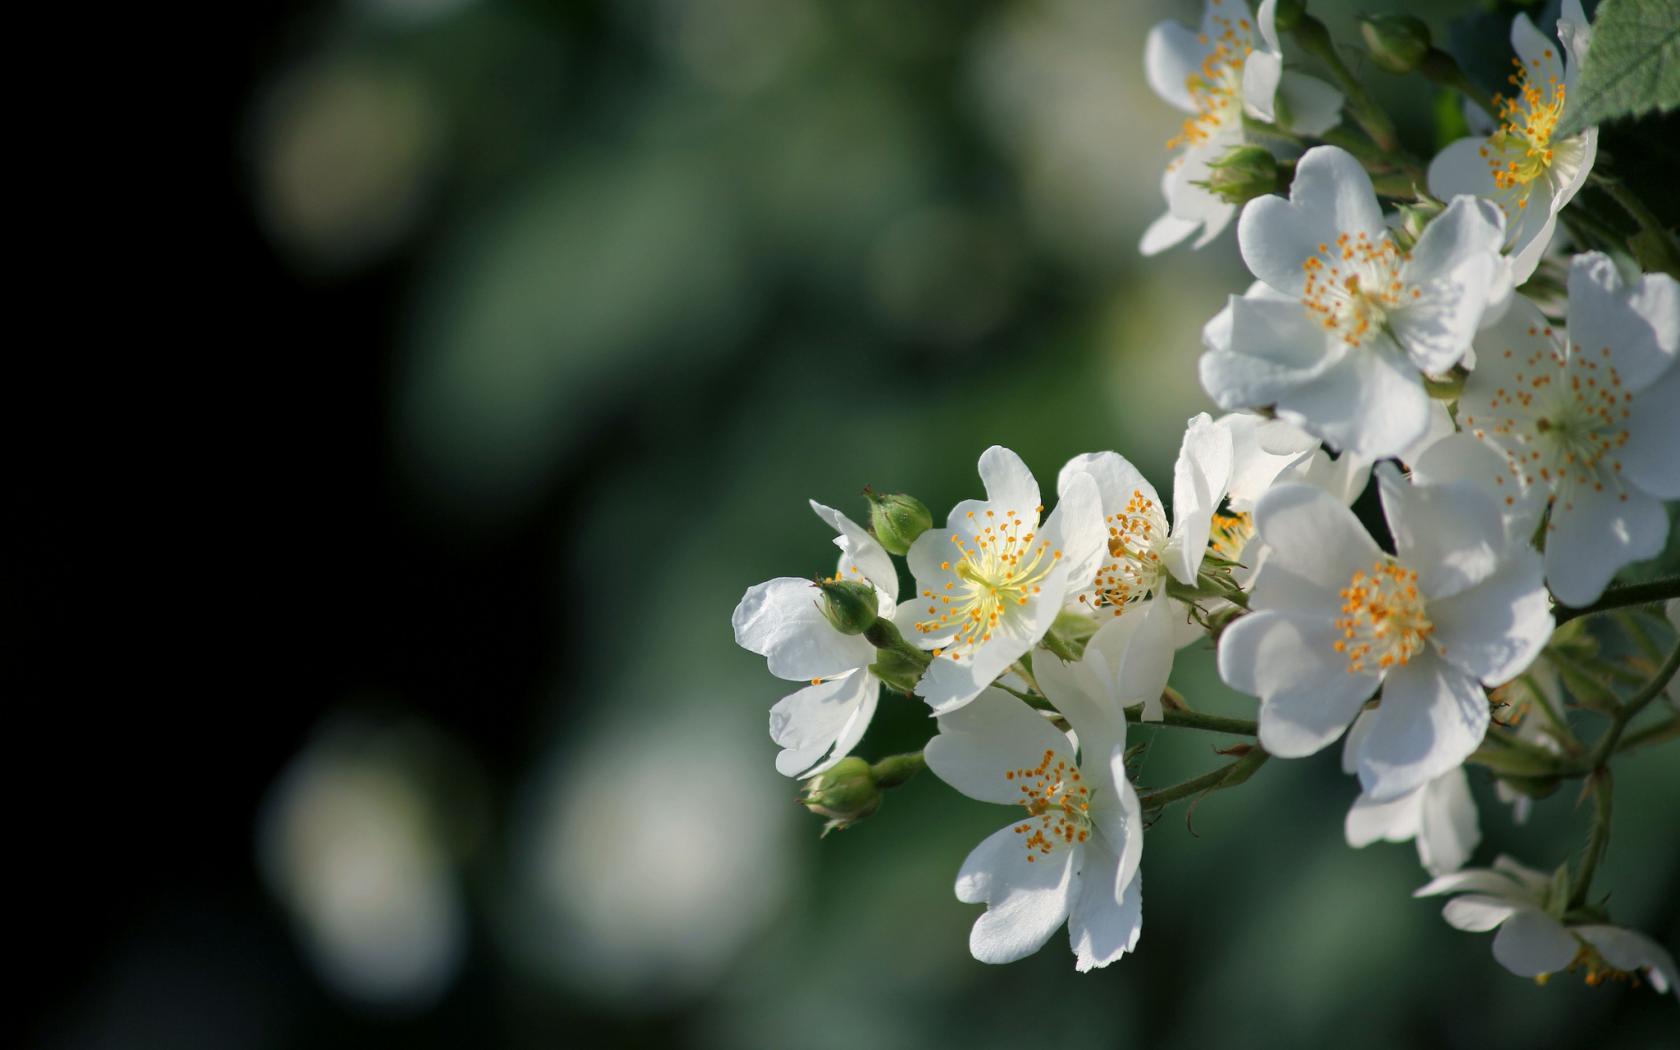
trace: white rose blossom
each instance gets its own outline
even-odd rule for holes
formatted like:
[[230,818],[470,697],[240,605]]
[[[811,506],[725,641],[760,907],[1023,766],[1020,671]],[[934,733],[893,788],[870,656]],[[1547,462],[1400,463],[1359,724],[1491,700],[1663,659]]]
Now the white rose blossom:
[[1101,507],[1095,483],[1089,477],[1073,476],[1061,487],[1059,504],[1042,524],[1039,485],[1018,455],[994,445],[980,457],[979,468],[988,499],[963,501],[951,509],[945,529],[930,529],[914,541],[906,557],[916,581],[917,595],[902,605],[896,621],[906,637],[934,654],[916,689],[937,713],[947,712],[968,703],[1043,639],[1068,597],[1086,587],[1095,572],[1104,546]]
[[1386,463],[1378,471],[1383,505],[1397,553],[1385,555],[1347,508],[1323,491],[1299,483],[1274,486],[1255,506],[1255,525],[1270,551],[1253,587],[1250,613],[1234,621],[1219,638],[1218,661],[1221,676],[1232,688],[1260,697],[1259,738],[1268,751],[1283,758],[1313,754],[1337,738],[1381,686],[1382,699],[1354,759],[1363,790],[1376,801],[1391,801],[1457,766],[1479,745],[1490,719],[1484,685],[1499,685],[1522,671],[1546,643],[1553,625],[1537,554],[1508,538],[1494,501],[1467,481],[1414,486]]
[[[878,702],[880,682],[867,668],[876,660],[876,649],[861,636],[841,634],[822,612],[823,597],[810,579],[778,578],[750,587],[732,614],[736,643],[767,658],[770,672],[783,679],[808,681],[810,685],[782,699],[770,710],[770,736],[784,748],[775,761],[778,771],[789,776],[811,776],[828,768],[849,754],[869,725]],[[842,550],[835,577],[866,581],[875,587],[880,615],[891,618],[897,610],[898,574],[888,554],[868,532],[838,511],[811,501],[812,508],[839,533],[834,542]]]
[[1035,677],[1045,696],[1071,725],[1077,744],[1030,707],[999,689],[988,689],[967,706],[938,717],[939,733],[925,746],[926,763],[940,778],[972,798],[1025,808],[1025,816],[985,839],[964,861],[955,888],[960,901],[988,905],[971,930],[970,947],[975,959],[1003,964],[1036,952],[1065,920],[1079,971],[1105,966],[1135,947],[1141,930],[1141,878],[1138,869],[1143,843],[1140,803],[1123,766],[1126,727],[1118,681],[1125,673],[1127,636],[1143,613],[1135,609],[1104,624],[1089,641],[1083,660],[1067,665],[1045,652],[1034,661]]
[[1567,139],[1555,140],[1552,133],[1563,110],[1566,96],[1573,86],[1590,34],[1579,0],[1567,0],[1558,27],[1566,45],[1566,56],[1520,11],[1512,22],[1510,41],[1517,54],[1514,95],[1499,100],[1499,126],[1490,136],[1461,139],[1442,150],[1430,164],[1427,176],[1431,193],[1444,201],[1466,193],[1494,202],[1506,217],[1505,242],[1511,255],[1513,282],[1520,284],[1532,275],[1551,240],[1559,212],[1584,185],[1595,161],[1598,129],[1594,127]]
[[1575,256],[1569,272],[1569,323],[1567,331],[1550,323],[1532,302],[1517,296],[1504,317],[1477,337],[1478,365],[1466,382],[1458,411],[1463,427],[1498,450],[1508,462],[1514,498],[1535,487],[1551,501],[1545,541],[1546,580],[1559,601],[1575,607],[1592,603],[1621,566],[1659,554],[1668,532],[1668,518],[1661,501],[1680,498],[1680,366],[1680,283],[1665,274],[1646,274],[1634,285],[1625,285],[1611,258],[1597,252]]
[[1289,130],[1315,136],[1338,123],[1342,94],[1323,82],[1282,68],[1281,48],[1274,24],[1276,0],[1266,0],[1252,16],[1241,0],[1208,0],[1199,31],[1172,19],[1156,24],[1147,38],[1144,66],[1149,84],[1164,101],[1191,115],[1169,147],[1183,150],[1168,164],[1161,187],[1170,209],[1148,228],[1139,247],[1143,255],[1154,255],[1201,231],[1194,246],[1202,247],[1225,229],[1237,208],[1207,189],[1211,164],[1245,141],[1244,114],[1272,123],[1277,117],[1275,100],[1281,96],[1290,118]]
[[1245,262],[1263,284],[1231,302],[1204,328],[1200,376],[1205,390],[1224,409],[1274,406],[1277,415],[1339,447],[1372,459],[1395,455],[1423,437],[1430,426],[1430,401],[1422,377],[1446,374],[1463,358],[1490,303],[1509,294],[1505,263],[1498,257],[1502,219],[1494,206],[1461,196],[1427,226],[1410,252],[1401,249],[1385,223],[1368,175],[1351,155],[1336,147],[1316,147],[1301,157],[1288,201],[1274,195],[1255,199],[1244,209],[1237,236]]
[[1488,869],[1470,869],[1441,876],[1413,893],[1418,897],[1450,893],[1461,894],[1446,903],[1442,915],[1457,929],[1476,933],[1498,928],[1493,945],[1494,958],[1518,976],[1542,977],[1575,965],[1586,965],[1593,984],[1603,975],[1605,966],[1624,974],[1642,973],[1659,993],[1680,988],[1674,960],[1662,946],[1639,933],[1611,925],[1566,923],[1557,916],[1563,913],[1563,902],[1550,899],[1555,892],[1549,875],[1527,867],[1503,855]]
[[1174,471],[1173,521],[1170,530],[1156,490],[1130,462],[1112,451],[1075,456],[1062,468],[1057,485],[1066,500],[1068,490],[1083,477],[1094,481],[1103,514],[1099,565],[1083,586],[1067,590],[1066,609],[1105,619],[1117,617],[1137,605],[1140,617],[1126,665],[1131,683],[1127,696],[1144,701],[1144,719],[1161,720],[1160,696],[1170,674],[1174,650],[1204,636],[1182,602],[1165,594],[1169,578],[1194,587],[1213,531],[1215,516],[1230,483],[1232,464],[1232,432],[1203,413],[1189,420]]
[[[1421,865],[1434,877],[1462,868],[1481,839],[1478,814],[1463,766],[1456,766],[1419,787],[1388,802],[1379,802],[1364,792],[1355,800],[1344,822],[1344,832],[1349,845],[1358,849],[1382,839],[1391,842],[1414,841]],[[1357,756],[1364,737],[1374,721],[1374,712],[1366,711],[1356,719],[1345,738],[1342,762],[1344,773],[1357,773]]]

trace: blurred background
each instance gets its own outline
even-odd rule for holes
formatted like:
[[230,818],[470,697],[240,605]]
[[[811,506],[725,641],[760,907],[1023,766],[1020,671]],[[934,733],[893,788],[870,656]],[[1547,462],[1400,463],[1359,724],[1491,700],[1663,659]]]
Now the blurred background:
[[[1071,453],[1113,447],[1167,491],[1184,418],[1211,407],[1194,379],[1200,325],[1248,281],[1229,233],[1204,250],[1138,258],[1178,117],[1143,84],[1143,38],[1158,19],[1200,17],[1184,0],[316,0],[175,16],[149,76],[171,85],[157,100],[110,91],[76,146],[91,158],[60,181],[74,235],[36,259],[80,296],[56,317],[14,486],[15,693],[16,1043],[46,1047],[1085,1047],[1672,1047],[1677,1011],[1649,990],[1521,981],[1408,892],[1425,880],[1411,845],[1347,849],[1341,819],[1356,790],[1334,754],[1268,765],[1248,786],[1164,817],[1149,836],[1145,931],[1135,956],[1078,976],[1061,933],[1037,957],[1003,968],[973,962],[952,883],[964,855],[1005,816],[922,775],[866,823],[824,839],[773,766],[765,711],[788,687],[731,642],[729,612],[750,583],[830,570],[834,550],[807,497],[863,517],[862,486],[915,493],[936,511],[979,492],[974,460],[992,442],[1018,450],[1046,485]],[[1623,760],[1608,871],[1614,915],[1680,951],[1680,765],[1671,746]],[[1478,864],[1505,850],[1548,869],[1574,849],[1586,824],[1567,790],[1539,803],[1524,830],[1474,772],[1485,837]],[[1672,223],[1679,130],[1672,119],[1605,131],[1604,152]],[[934,729],[920,704],[889,695],[859,753],[871,758],[918,747]],[[1453,42],[1503,41],[1512,11],[1446,3],[1407,4]],[[1183,652],[1173,682],[1199,709],[1248,715],[1254,703],[1221,688],[1206,650]],[[1420,153],[1435,148],[1426,84],[1369,73]],[[1140,779],[1167,784],[1216,763],[1208,739],[1161,735]],[[1325,0],[1312,7],[1347,42],[1356,5]]]

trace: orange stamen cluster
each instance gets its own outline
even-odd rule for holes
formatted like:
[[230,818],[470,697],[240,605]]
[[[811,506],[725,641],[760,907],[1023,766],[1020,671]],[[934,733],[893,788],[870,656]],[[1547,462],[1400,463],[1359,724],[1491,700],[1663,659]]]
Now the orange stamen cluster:
[[1551,170],[1555,159],[1552,135],[1564,105],[1566,91],[1552,49],[1545,49],[1543,61],[1534,59],[1526,68],[1521,60],[1513,60],[1519,70],[1508,78],[1516,90],[1512,97],[1494,96],[1501,125],[1480,151],[1488,165],[1498,190],[1493,199],[1508,213],[1526,208],[1530,185]]
[[1334,642],[1334,650],[1348,655],[1348,673],[1374,672],[1405,664],[1422,649],[1433,628],[1426,615],[1426,603],[1416,587],[1417,573],[1406,569],[1388,557],[1375,563],[1370,573],[1355,571],[1348,586],[1339,592],[1344,604],[1336,624],[1341,636]]
[[[1050,550],[1048,542],[1034,543],[1036,525],[1026,522],[1013,510],[1005,512],[1000,521],[996,512],[988,509],[979,516],[968,514],[973,530],[969,540],[954,532],[949,539],[958,552],[954,561],[943,562],[941,567],[957,578],[943,584],[940,592],[923,588],[921,597],[928,600],[927,613],[930,619],[916,624],[916,631],[926,635],[943,634],[955,628],[955,637],[935,654],[957,658],[990,639],[1003,620],[1041,591],[1041,584],[1063,553]],[[1034,522],[1042,509],[1035,507]]]
[[1603,491],[1607,484],[1625,500],[1620,480],[1621,464],[1615,455],[1629,440],[1627,425],[1634,395],[1627,392],[1605,346],[1593,355],[1577,344],[1561,345],[1553,328],[1530,328],[1527,333],[1537,345],[1525,354],[1510,386],[1497,387],[1487,407],[1493,415],[1464,414],[1463,425],[1478,437],[1494,436],[1512,471],[1526,486],[1543,481],[1569,511],[1576,490]]
[[1227,128],[1240,125],[1242,114],[1242,68],[1251,48],[1251,26],[1246,16],[1233,20],[1218,14],[1219,0],[1211,2],[1207,28],[1217,32],[1213,38],[1205,31],[1198,35],[1199,42],[1212,48],[1204,58],[1198,71],[1186,76],[1186,87],[1198,112],[1184,122],[1181,134],[1168,141],[1169,148],[1199,145],[1208,141]]
[[1242,551],[1255,534],[1255,528],[1251,516],[1244,511],[1230,515],[1215,513],[1212,521],[1209,546],[1212,551],[1229,561],[1237,561]]
[[1128,604],[1144,597],[1157,583],[1161,573],[1160,550],[1167,541],[1167,523],[1158,506],[1140,491],[1134,490],[1124,510],[1105,519],[1108,532],[1107,555],[1088,591],[1079,596],[1079,601],[1097,609],[1110,608],[1115,616],[1121,615]]
[[1389,311],[1399,307],[1409,298],[1416,299],[1422,292],[1414,288],[1407,297],[1400,275],[1401,265],[1411,256],[1402,252],[1386,233],[1373,240],[1363,232],[1353,235],[1343,232],[1333,244],[1320,243],[1315,254],[1302,261],[1305,281],[1301,296],[1304,306],[1325,328],[1338,331],[1349,345],[1358,347],[1381,331]]
[[1028,852],[1027,860],[1032,863],[1036,858],[1087,840],[1090,833],[1090,794],[1077,767],[1047,750],[1036,768],[1007,770],[1003,776],[1010,781],[1020,780],[1021,802],[1028,812],[1028,819],[1014,828],[1016,834],[1025,836],[1022,843]]

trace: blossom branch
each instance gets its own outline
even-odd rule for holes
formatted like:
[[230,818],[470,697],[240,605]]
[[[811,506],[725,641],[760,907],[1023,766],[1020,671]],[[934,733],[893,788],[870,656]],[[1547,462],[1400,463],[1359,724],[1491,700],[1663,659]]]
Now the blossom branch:
[[1611,724],[1597,744],[1584,761],[1585,771],[1597,771],[1603,769],[1617,749],[1617,745],[1628,723],[1649,703],[1661,694],[1680,666],[1680,644],[1677,644],[1653,677],[1643,688],[1622,705],[1612,717]]
[[1371,97],[1359,79],[1353,75],[1337,53],[1325,24],[1310,15],[1303,14],[1295,24],[1292,33],[1297,43],[1307,52],[1325,64],[1352,105],[1355,118],[1380,150],[1392,157],[1399,152],[1399,142],[1392,119]]
[[1585,906],[1598,862],[1608,845],[1612,807],[1613,780],[1609,768],[1602,768],[1594,771],[1588,785],[1594,801],[1594,814],[1585,851],[1577,869],[1568,905],[1571,910]]
[[1221,788],[1233,787],[1247,780],[1271,756],[1261,747],[1255,744],[1249,751],[1235,761],[1202,775],[1169,787],[1141,796],[1139,801],[1143,810],[1159,809],[1170,803]]
[[1653,604],[1680,596],[1680,576],[1645,583],[1620,585],[1607,588],[1600,599],[1587,606],[1573,607],[1559,605],[1554,608],[1554,619],[1558,626],[1578,617],[1621,608]]

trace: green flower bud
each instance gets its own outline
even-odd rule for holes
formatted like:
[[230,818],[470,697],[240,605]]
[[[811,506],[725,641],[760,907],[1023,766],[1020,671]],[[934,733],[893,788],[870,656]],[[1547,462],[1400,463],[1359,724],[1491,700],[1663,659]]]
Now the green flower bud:
[[881,792],[872,775],[869,763],[856,756],[849,756],[807,782],[805,794],[800,800],[811,811],[828,819],[823,833],[836,829],[843,829],[873,814],[881,804]]
[[861,635],[874,624],[878,617],[878,599],[874,587],[868,581],[836,578],[816,581],[816,586],[823,594],[822,611],[831,624],[844,635]]
[[1209,178],[1202,185],[1212,193],[1231,204],[1240,205],[1258,197],[1274,193],[1278,190],[1278,164],[1267,149],[1255,145],[1245,145],[1232,148],[1218,160],[1210,164]]
[[1301,0],[1279,0],[1275,8],[1274,23],[1277,32],[1286,32],[1291,30],[1306,11],[1306,3]]
[[866,488],[863,493],[870,503],[871,528],[878,542],[891,554],[903,556],[917,537],[931,527],[932,519],[928,508],[918,500],[903,493],[888,495],[875,493]]
[[887,686],[907,696],[911,697],[924,669],[924,665],[899,652],[889,649],[880,649],[877,654],[877,661],[869,667],[870,671]]
[[1400,222],[1392,229],[1392,233],[1399,247],[1404,251],[1410,251],[1420,237],[1424,228],[1444,211],[1444,205],[1435,200],[1420,200],[1414,203],[1402,205],[1398,208]]
[[1431,34],[1426,24],[1412,16],[1400,14],[1378,14],[1359,17],[1360,26],[1372,63],[1382,70],[1397,75],[1411,72],[1419,67],[1432,45]]

